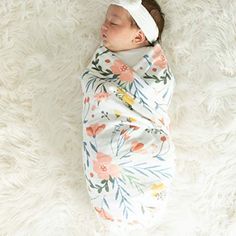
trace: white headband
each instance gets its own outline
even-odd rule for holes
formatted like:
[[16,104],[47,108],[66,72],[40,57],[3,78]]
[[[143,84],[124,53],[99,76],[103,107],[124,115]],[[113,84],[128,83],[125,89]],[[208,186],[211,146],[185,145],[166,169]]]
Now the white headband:
[[126,9],[130,14],[133,18],[148,40],[148,41],[152,43],[155,42],[158,37],[159,33],[158,27],[157,26],[153,18],[147,10],[142,4],[142,0],[130,0],[126,1],[122,0],[113,0],[111,4],[117,5],[122,7]]

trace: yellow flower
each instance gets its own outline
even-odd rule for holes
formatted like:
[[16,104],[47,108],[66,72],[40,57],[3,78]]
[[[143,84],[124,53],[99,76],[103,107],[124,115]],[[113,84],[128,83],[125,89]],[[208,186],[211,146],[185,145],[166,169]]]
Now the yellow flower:
[[122,95],[126,94],[125,93],[125,91],[123,89],[117,88],[117,92]]
[[162,183],[156,183],[151,185],[151,189],[152,195],[156,197],[160,191],[161,192],[164,188],[165,190],[165,185]]
[[130,96],[127,94],[125,94],[122,99],[124,99],[122,100],[130,105],[133,105],[134,103],[134,99]]
[[117,118],[121,116],[121,112],[118,110],[114,110],[115,115]]
[[129,122],[133,122],[138,121],[136,119],[132,117],[128,117],[127,119]]
[[134,99],[127,93],[122,89],[118,88],[117,91],[119,95],[121,95],[123,101],[130,105],[133,105],[134,103]]

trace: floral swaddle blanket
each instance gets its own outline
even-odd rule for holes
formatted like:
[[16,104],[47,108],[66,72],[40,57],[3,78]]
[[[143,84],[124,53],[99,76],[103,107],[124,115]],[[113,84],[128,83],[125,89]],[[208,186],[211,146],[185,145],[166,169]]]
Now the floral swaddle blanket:
[[83,165],[88,191],[92,205],[97,215],[102,221],[112,223],[120,222],[143,227],[158,222],[166,202],[168,190],[175,174],[175,148],[170,136],[170,120],[167,112],[171,101],[175,85],[175,80],[160,45],[156,43],[155,47],[150,47],[150,51],[142,57],[138,63],[132,68],[125,64],[115,53],[100,45],[94,54],[88,67],[80,78],[83,96],[83,111],[82,115],[83,129]]

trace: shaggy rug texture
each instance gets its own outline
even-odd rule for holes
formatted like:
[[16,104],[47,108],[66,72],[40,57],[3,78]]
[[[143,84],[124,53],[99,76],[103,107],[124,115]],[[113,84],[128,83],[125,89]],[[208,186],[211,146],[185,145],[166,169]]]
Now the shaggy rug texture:
[[[81,111],[83,103],[79,77],[99,43],[99,30],[109,1],[99,0],[0,0],[0,218],[0,236],[89,236],[98,226],[87,193],[82,166],[82,130]],[[236,108],[236,0],[160,0],[159,2],[166,16],[166,26],[163,34],[162,45],[169,59],[177,84],[170,109],[173,139],[176,146],[176,155],[177,175],[173,185],[173,194],[170,199],[163,223],[152,235],[165,236],[236,236],[236,230]]]

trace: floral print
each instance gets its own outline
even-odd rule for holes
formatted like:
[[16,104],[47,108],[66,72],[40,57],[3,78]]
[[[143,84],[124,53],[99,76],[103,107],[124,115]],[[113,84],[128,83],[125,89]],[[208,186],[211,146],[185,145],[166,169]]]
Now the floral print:
[[119,175],[119,166],[115,165],[110,162],[112,162],[112,158],[111,157],[100,152],[98,152],[97,155],[97,159],[92,161],[94,166],[93,168],[96,173],[97,173],[98,177],[98,178],[108,180],[110,176],[113,177],[118,177]]
[[110,94],[105,92],[101,92],[97,94],[93,97],[98,101],[103,101],[107,99],[110,95]]
[[[167,60],[163,52],[163,51],[160,46],[158,46],[160,47],[156,46],[153,51],[153,55],[152,56],[154,60],[154,65],[162,69],[164,69],[167,65]],[[153,67],[154,71],[156,71],[156,67],[155,70]]]
[[106,126],[105,124],[100,124],[102,125],[97,124],[94,124],[90,125],[90,126],[86,128],[86,133],[87,131],[88,136],[90,136],[94,137],[100,133]]
[[121,75],[120,76],[120,80],[122,81],[126,81],[130,82],[133,81],[134,77],[133,79],[133,74],[131,69],[125,64],[120,60],[118,59],[119,60],[115,60],[113,65],[111,67],[112,72],[115,74]]
[[131,151],[133,152],[137,152],[141,150],[143,148],[144,144],[142,143],[140,143],[136,141],[132,143]]
[[82,114],[83,130],[83,167],[89,195],[95,211],[98,217],[105,222],[126,224],[145,227],[160,218],[160,209],[164,208],[167,194],[173,179],[175,171],[174,161],[175,157],[174,147],[169,130],[170,122],[167,110],[171,100],[175,84],[175,80],[160,45],[158,44],[150,49],[149,53],[143,56],[138,64],[131,68],[123,62],[112,52],[102,45],[97,49],[88,67],[80,78],[83,95],[83,110]]
[[107,220],[113,221],[112,216],[110,215],[103,209],[95,207],[95,209],[99,214],[101,217]]

